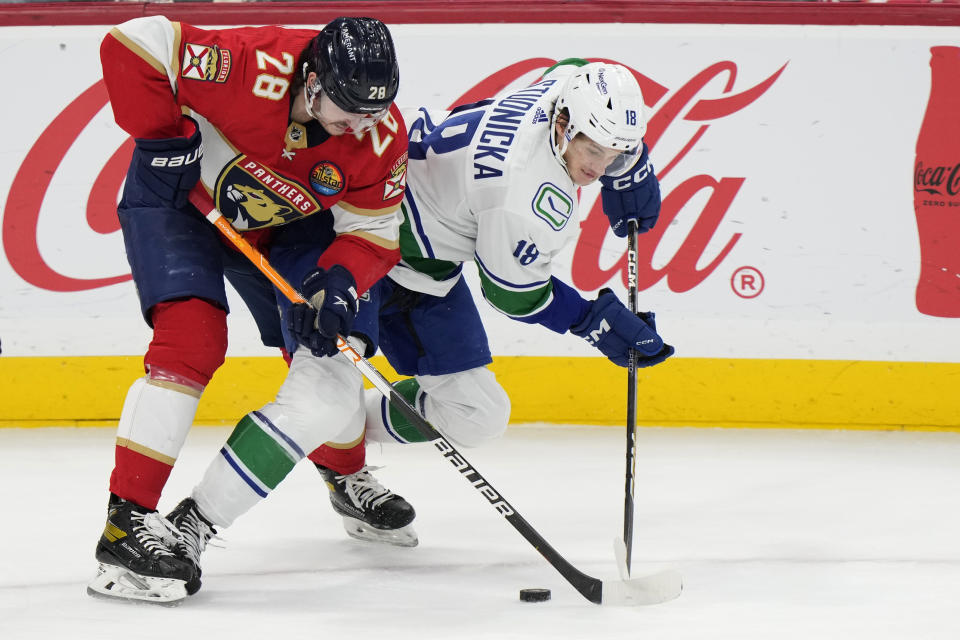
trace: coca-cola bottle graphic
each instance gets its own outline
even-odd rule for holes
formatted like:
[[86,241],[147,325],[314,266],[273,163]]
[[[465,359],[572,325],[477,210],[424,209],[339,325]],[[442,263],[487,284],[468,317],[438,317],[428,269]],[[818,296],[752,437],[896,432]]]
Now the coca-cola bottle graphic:
[[922,314],[941,317],[960,317],[960,47],[938,46],[931,48],[931,86],[930,95],[917,140],[914,173],[914,205],[919,234],[921,266],[916,293],[916,307]]

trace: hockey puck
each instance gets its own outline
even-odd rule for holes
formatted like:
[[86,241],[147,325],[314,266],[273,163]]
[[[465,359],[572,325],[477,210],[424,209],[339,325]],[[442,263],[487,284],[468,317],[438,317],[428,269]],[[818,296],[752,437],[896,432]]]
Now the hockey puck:
[[519,596],[520,600],[524,602],[541,602],[551,600],[551,593],[550,589],[540,588],[529,588],[527,589],[520,589]]

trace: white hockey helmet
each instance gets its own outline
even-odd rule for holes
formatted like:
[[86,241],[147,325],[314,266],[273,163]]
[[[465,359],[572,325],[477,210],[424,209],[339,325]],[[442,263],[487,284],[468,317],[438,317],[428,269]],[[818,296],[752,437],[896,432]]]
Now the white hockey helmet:
[[[639,85],[631,72],[621,65],[600,62],[585,64],[567,78],[561,90],[553,112],[551,135],[554,153],[560,162],[565,165],[563,157],[569,143],[578,133],[582,133],[594,142],[604,147],[623,152],[607,168],[605,174],[609,176],[619,176],[627,172],[635,163],[642,150],[642,139],[646,129],[646,123],[643,113],[643,98]],[[558,139],[555,126],[559,117],[566,117],[568,121],[562,136]]]

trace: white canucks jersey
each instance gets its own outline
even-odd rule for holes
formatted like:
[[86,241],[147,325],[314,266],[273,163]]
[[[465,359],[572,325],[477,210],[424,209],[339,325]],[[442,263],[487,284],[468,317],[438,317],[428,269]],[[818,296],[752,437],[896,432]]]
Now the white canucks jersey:
[[552,151],[550,139],[550,118],[566,69],[561,69],[533,85],[448,112],[431,113],[425,109],[404,113],[410,135],[407,193],[402,204],[404,219],[401,230],[402,261],[388,276],[407,288],[434,295],[445,295],[459,278],[463,261],[476,260],[485,299],[497,309],[517,319],[542,311],[552,300],[551,263],[558,252],[578,233],[578,189]]

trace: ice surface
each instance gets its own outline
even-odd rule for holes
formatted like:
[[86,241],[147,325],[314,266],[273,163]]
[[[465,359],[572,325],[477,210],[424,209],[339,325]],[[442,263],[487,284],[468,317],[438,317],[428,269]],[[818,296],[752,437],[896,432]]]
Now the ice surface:
[[[548,638],[750,639],[957,639],[960,630],[960,434],[797,430],[641,429],[638,438],[634,574],[675,567],[684,575],[685,592],[674,602],[650,607],[616,608],[587,603],[430,445],[370,449],[369,462],[386,465],[377,477],[415,504],[420,545],[412,549],[376,546],[349,539],[327,503],[326,490],[313,468],[301,463],[273,495],[223,533],[225,548],[209,548],[204,557],[203,589],[176,609],[114,603],[87,597],[84,585],[95,573],[93,550],[104,521],[114,430],[109,428],[0,429],[0,473],[5,509],[0,535],[0,639],[201,638],[255,639],[387,638],[391,640]],[[563,556],[584,572],[606,580],[618,576],[610,541],[623,530],[624,432],[616,427],[512,426],[502,440],[483,448],[463,451],[469,460]],[[219,427],[194,428],[160,504],[165,511],[187,494],[229,431]],[[522,604],[517,592],[526,587],[551,588],[552,601]]]

